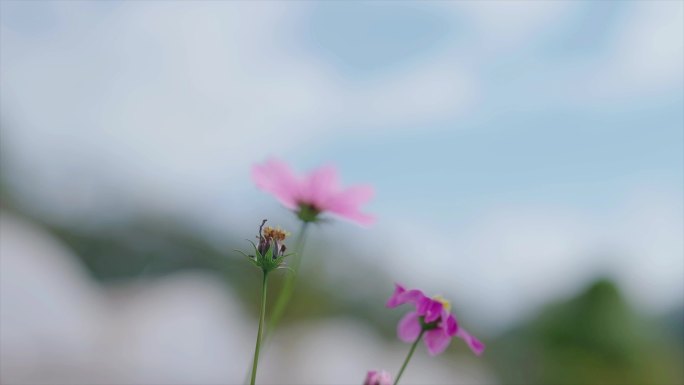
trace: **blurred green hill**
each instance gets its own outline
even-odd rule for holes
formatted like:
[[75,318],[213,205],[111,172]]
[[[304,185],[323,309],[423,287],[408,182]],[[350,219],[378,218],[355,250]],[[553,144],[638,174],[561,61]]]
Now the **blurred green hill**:
[[616,286],[610,280],[598,280],[575,298],[549,305],[535,318],[513,329],[502,337],[490,351],[502,381],[507,384],[684,384],[684,366],[681,337],[674,328],[668,328],[666,323],[641,318],[625,301]]

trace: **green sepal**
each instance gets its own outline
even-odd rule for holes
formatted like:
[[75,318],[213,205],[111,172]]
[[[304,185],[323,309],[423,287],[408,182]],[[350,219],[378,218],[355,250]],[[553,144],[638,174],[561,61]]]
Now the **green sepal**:
[[284,258],[289,257],[295,253],[291,253],[282,255],[277,258],[273,259],[273,245],[270,246],[264,256],[259,252],[257,247],[255,243],[250,240],[246,240],[253,246],[254,252],[254,256],[245,253],[239,250],[234,250],[236,251],[249,259],[255,266],[259,268],[266,273],[279,268],[285,268],[284,264]]
[[318,215],[321,214],[319,210],[311,205],[305,204],[300,204],[298,210],[294,212],[300,220],[304,222],[315,222],[319,221]]
[[426,323],[425,321],[425,317],[420,315],[419,320],[422,330],[427,331],[432,330],[438,328],[438,324],[439,322],[438,320],[430,323]]
[[249,255],[239,250],[236,249],[232,250],[241,254],[246,257],[249,261],[257,267],[259,267],[258,263],[255,256],[253,255]]
[[284,261],[285,258],[291,256],[293,253],[282,255],[275,259],[272,258],[272,254],[271,249],[273,248],[269,248],[269,250],[264,257],[263,263],[260,266],[264,272],[269,272],[276,269],[283,267]]
[[245,239],[253,246],[255,254],[258,254],[258,249],[255,243],[252,241],[248,239]]

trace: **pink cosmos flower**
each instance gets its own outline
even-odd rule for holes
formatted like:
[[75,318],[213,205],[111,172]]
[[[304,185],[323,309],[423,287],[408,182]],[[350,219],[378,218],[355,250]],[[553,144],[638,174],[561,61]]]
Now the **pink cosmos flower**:
[[399,284],[395,284],[395,290],[385,306],[392,308],[408,303],[414,305],[415,311],[406,314],[398,324],[398,337],[405,342],[415,342],[423,332],[425,336],[424,340],[429,354],[433,356],[440,354],[447,348],[452,338],[457,337],[465,341],[473,352],[479,356],[484,351],[485,345],[460,327],[455,318],[450,312],[450,303],[439,296],[431,298],[427,297],[419,290],[407,290]]
[[383,370],[377,371],[371,370],[373,371],[368,371],[366,378],[363,385],[392,385],[392,379],[391,375],[387,372]]
[[272,158],[263,163],[254,165],[252,169],[252,177],[257,187],[272,194],[286,207],[296,211],[300,219],[306,222],[315,222],[321,213],[328,212],[361,225],[371,225],[374,221],[374,217],[360,211],[360,206],[372,198],[374,191],[372,187],[363,185],[355,186],[344,189],[340,187],[336,169],[331,166],[325,166],[314,170],[305,176],[296,175],[284,162]]

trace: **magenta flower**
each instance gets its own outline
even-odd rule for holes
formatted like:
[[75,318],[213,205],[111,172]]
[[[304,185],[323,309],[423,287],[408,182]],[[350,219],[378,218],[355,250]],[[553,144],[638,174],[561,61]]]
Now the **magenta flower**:
[[325,166],[315,170],[304,176],[297,175],[283,162],[276,159],[269,159],[265,163],[254,165],[252,169],[252,176],[257,187],[272,194],[286,207],[295,211],[300,219],[306,222],[316,222],[320,213],[328,212],[361,225],[371,225],[374,221],[374,217],[360,211],[360,206],[372,198],[374,191],[372,187],[363,185],[355,186],[344,189],[340,187],[336,169],[331,166]]
[[363,385],[392,385],[392,379],[391,375],[387,372],[383,370],[379,371],[372,371],[368,371],[366,378]]
[[429,354],[433,356],[440,354],[447,348],[452,338],[457,337],[465,341],[473,352],[478,356],[484,351],[485,345],[459,326],[456,319],[450,312],[450,306],[449,302],[438,296],[431,298],[427,297],[419,290],[407,290],[399,284],[395,284],[395,290],[385,306],[392,308],[408,303],[414,305],[415,310],[405,315],[399,323],[397,328],[398,336],[403,342],[415,342],[420,336],[425,335],[425,343]]

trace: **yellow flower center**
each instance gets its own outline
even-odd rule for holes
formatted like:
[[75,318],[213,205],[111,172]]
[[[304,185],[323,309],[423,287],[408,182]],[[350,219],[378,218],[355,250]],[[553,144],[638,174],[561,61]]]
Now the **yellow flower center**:
[[263,229],[263,237],[266,239],[273,239],[277,241],[282,241],[287,237],[291,234],[290,233],[284,230],[279,227],[275,228],[268,226]]
[[440,295],[435,295],[437,296],[433,296],[432,299],[441,303],[442,303],[444,309],[448,312],[450,312],[451,308],[451,305],[449,301]]

